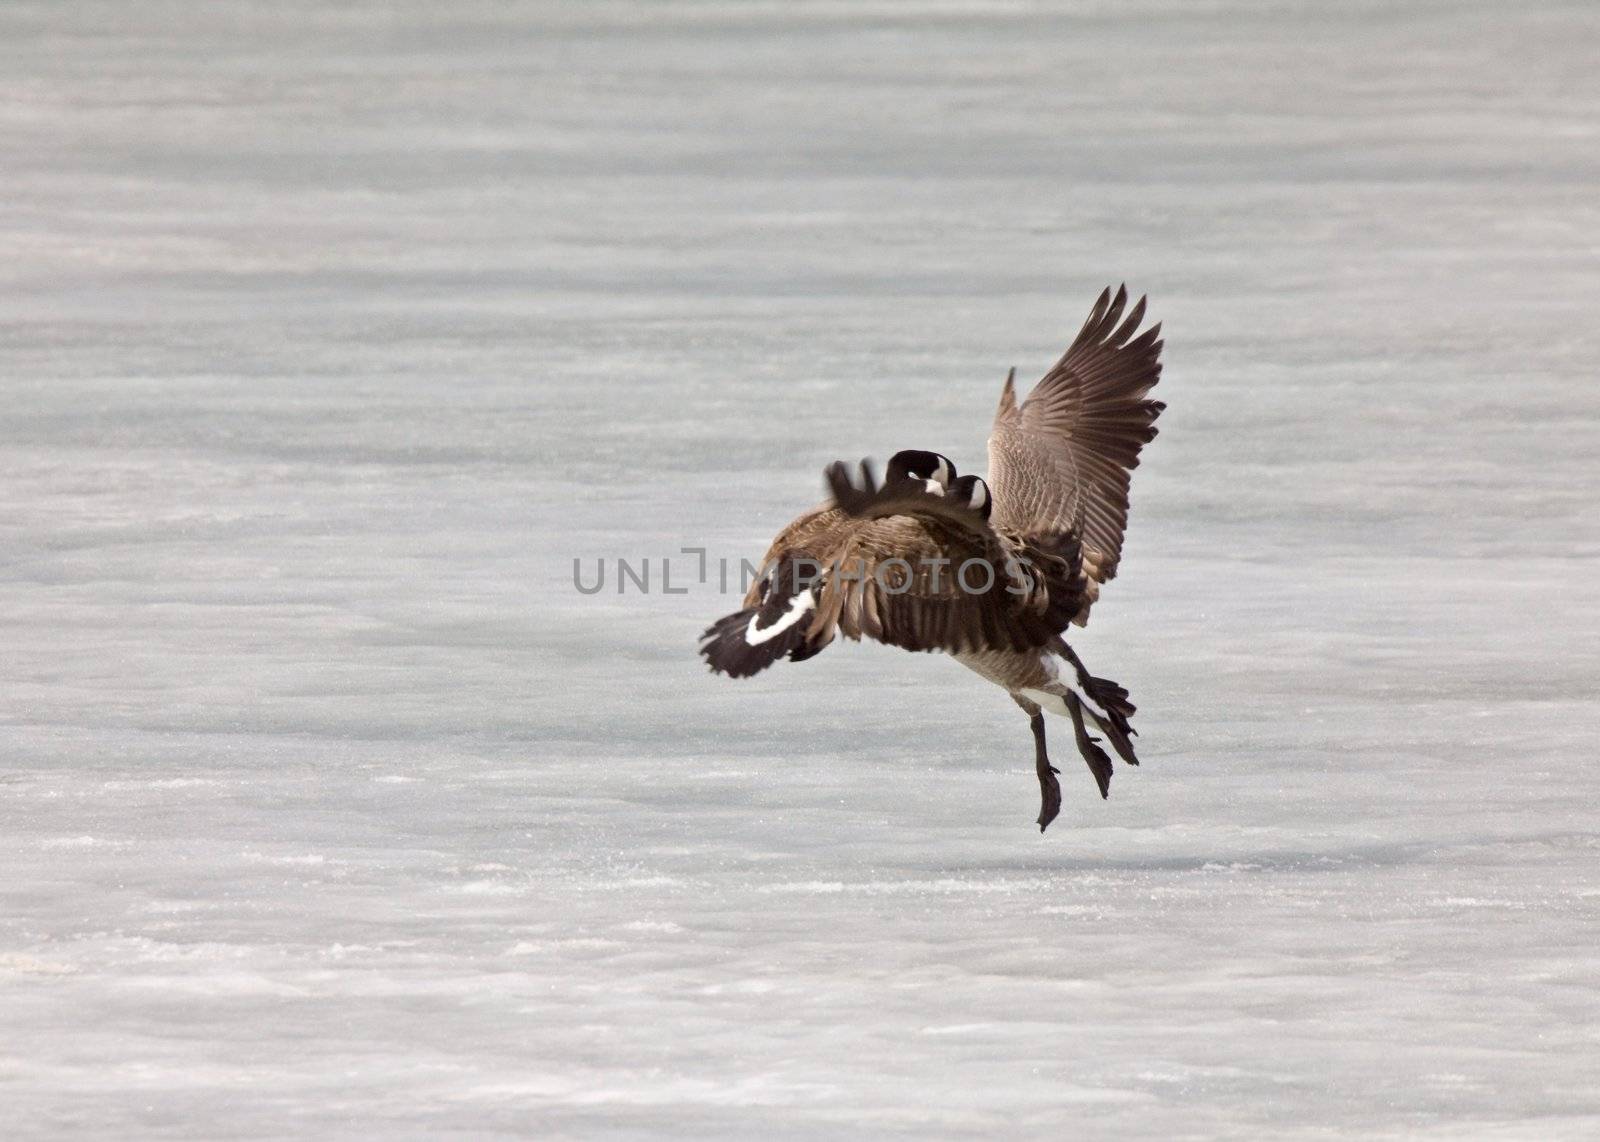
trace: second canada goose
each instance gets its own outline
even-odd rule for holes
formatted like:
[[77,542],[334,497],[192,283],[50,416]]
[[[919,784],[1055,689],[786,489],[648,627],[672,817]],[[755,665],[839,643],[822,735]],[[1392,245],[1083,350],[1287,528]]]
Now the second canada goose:
[[1037,822],[1042,832],[1059,813],[1061,793],[1046,747],[1044,712],[1070,717],[1076,746],[1107,797],[1113,764],[1090,729],[1100,731],[1123,760],[1136,766],[1128,692],[1112,681],[1092,676],[1062,636],[1070,624],[1084,625],[1101,588],[1117,571],[1127,519],[1130,475],[1164,405],[1146,397],[1161,375],[1159,323],[1138,334],[1146,310],[1143,297],[1126,314],[1127,290],[1103,291],[1078,336],[1019,407],[1011,371],[1005,383],[988,444],[989,480],[961,475],[940,452],[897,452],[880,486],[864,461],[857,478],[836,462],[826,473],[832,503],[801,515],[778,534],[742,607],[705,631],[699,649],[713,671],[736,677],[753,675],[783,657],[799,662],[817,655],[838,633],[917,651],[941,650],[1006,691],[1030,718],[1042,805]]

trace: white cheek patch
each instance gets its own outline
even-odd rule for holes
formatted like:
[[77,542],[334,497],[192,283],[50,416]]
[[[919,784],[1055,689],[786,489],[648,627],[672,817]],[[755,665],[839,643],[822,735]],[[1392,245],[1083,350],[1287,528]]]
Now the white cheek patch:
[[759,645],[775,637],[799,623],[814,607],[815,601],[810,591],[805,591],[794,597],[785,613],[770,626],[764,629],[758,629],[759,613],[752,617],[747,627],[745,642],[752,646]]
[[922,482],[926,491],[934,495],[943,496],[944,492],[944,486],[934,479],[925,479]]
[[952,473],[950,466],[945,459],[941,457],[938,463],[938,467],[935,473],[935,479],[940,484],[941,489],[947,487]]

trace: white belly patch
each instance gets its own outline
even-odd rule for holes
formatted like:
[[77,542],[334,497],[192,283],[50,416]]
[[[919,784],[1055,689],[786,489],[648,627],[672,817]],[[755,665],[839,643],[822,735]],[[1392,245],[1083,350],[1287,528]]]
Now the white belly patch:
[[1069,716],[1069,711],[1064,696],[1036,689],[1022,689],[1021,695],[1035,702],[1044,710],[1058,715]]
[[[1026,688],[1020,691],[1021,695],[1035,702],[1049,712],[1065,716],[1071,716],[1064,695],[1037,689]],[[1102,723],[1109,723],[1111,719],[1099,705],[1078,689],[1074,688],[1073,693],[1077,695],[1084,711]],[[1052,675],[1052,681],[1059,677],[1056,660],[1045,658],[1045,665]]]

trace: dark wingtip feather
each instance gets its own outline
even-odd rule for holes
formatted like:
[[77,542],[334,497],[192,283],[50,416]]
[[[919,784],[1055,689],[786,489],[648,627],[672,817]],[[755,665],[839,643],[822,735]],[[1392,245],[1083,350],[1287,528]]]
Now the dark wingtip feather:
[[1107,339],[1109,343],[1120,346],[1127,342],[1138,329],[1144,318],[1146,307],[1146,296],[1141,296],[1122,323]]
[[1110,305],[1111,297],[1111,288],[1105,287],[1097,298],[1087,318],[1071,344],[1078,345],[1094,339],[1094,335]]

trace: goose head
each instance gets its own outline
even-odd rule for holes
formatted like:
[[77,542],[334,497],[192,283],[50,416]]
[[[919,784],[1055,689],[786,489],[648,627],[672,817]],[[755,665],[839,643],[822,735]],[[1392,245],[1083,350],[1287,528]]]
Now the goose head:
[[989,520],[992,509],[992,499],[986,482],[977,476],[969,475],[958,478],[952,482],[947,493],[948,497],[979,513],[985,520]]
[[890,459],[885,476],[885,486],[892,485],[905,481],[910,481],[922,484],[932,493],[943,495],[956,475],[955,467],[944,455],[934,452],[915,450],[905,450],[897,453]]

